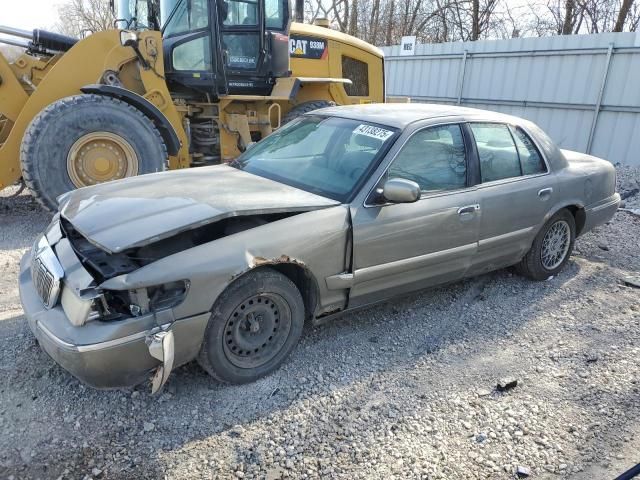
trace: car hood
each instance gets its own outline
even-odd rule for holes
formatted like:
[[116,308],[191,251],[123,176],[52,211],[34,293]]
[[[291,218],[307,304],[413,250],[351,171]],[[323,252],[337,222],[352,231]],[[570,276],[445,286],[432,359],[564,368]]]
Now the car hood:
[[339,202],[223,165],[144,175],[80,189],[64,195],[61,200],[61,216],[70,222],[79,233],[102,249],[112,253],[152,243],[180,232],[234,216],[307,211],[335,206]]

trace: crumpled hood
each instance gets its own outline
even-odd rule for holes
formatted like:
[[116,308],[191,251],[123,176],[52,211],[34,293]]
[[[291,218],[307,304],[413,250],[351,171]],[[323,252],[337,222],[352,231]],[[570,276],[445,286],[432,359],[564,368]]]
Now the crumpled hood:
[[148,244],[173,235],[179,232],[234,216],[304,211],[308,211],[338,205],[339,202],[223,165],[145,175],[80,189],[69,193],[62,200],[61,213],[83,236],[101,248],[112,253]]

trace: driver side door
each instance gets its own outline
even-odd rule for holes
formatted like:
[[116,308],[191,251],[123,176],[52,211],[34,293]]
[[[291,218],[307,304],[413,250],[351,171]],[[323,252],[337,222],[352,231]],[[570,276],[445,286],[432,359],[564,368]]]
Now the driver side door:
[[469,268],[478,246],[480,212],[478,194],[474,187],[476,180],[470,160],[473,150],[467,130],[459,123],[427,127],[413,133],[398,152],[377,186],[381,187],[386,179],[402,178],[416,182],[421,188],[421,197],[417,202],[393,204],[381,199],[372,202],[372,197],[355,211],[353,218],[354,270],[353,285],[350,294],[350,306],[359,306],[399,294],[462,278]]

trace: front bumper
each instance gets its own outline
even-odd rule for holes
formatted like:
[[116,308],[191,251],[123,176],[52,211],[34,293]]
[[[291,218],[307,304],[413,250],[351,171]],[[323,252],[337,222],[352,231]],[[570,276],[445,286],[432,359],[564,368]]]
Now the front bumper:
[[166,324],[166,316],[153,314],[112,322],[93,321],[79,327],[72,326],[59,303],[48,310],[38,295],[31,276],[31,252],[27,252],[22,259],[19,280],[20,297],[29,326],[44,350],[62,367],[81,381],[95,388],[116,388],[133,386],[149,378],[151,372],[159,366],[160,362],[150,354],[146,340],[163,327],[172,329],[175,339],[175,366],[196,358],[210,314],[205,313]]

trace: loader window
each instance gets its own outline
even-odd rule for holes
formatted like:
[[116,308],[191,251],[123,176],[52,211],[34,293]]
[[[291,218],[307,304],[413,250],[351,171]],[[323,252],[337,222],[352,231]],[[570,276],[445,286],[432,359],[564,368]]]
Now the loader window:
[[289,0],[265,0],[265,21],[267,30],[285,30],[285,16],[286,2]]
[[251,70],[256,69],[259,55],[259,35],[252,33],[225,33],[223,36],[223,43],[226,50],[226,66],[232,69],[240,69]]
[[257,0],[228,0],[222,2],[220,17],[221,17],[223,25],[228,26],[253,26],[258,25],[259,16],[258,15],[258,5]]
[[369,96],[369,87],[368,64],[359,60],[346,56],[342,56],[342,77],[352,81],[351,85],[346,84],[344,85],[347,95],[352,96]]
[[203,36],[181,44],[175,47],[172,54],[172,59],[173,67],[178,71],[212,71],[211,58],[209,36]]
[[[170,36],[207,28],[209,23],[208,0],[190,0],[192,2],[182,1],[178,7],[175,13],[170,19],[164,29],[163,36],[168,38]],[[189,3],[191,8],[188,8]]]

